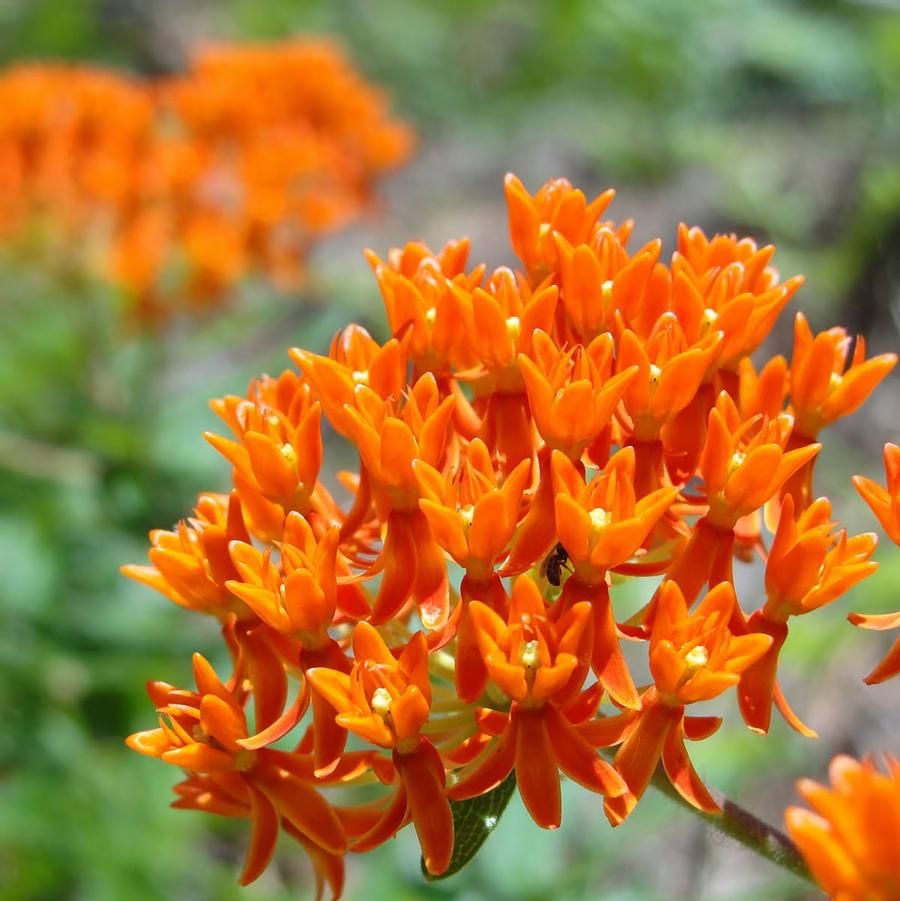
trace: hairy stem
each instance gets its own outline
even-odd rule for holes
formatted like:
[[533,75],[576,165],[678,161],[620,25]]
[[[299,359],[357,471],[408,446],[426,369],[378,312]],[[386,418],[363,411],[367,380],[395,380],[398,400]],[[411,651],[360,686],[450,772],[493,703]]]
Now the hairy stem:
[[721,814],[710,814],[699,810],[682,798],[670,782],[662,768],[658,768],[651,783],[655,789],[723,834],[735,840],[758,855],[810,882],[814,881],[803,859],[794,843],[781,831],[763,821],[736,803],[716,791],[711,792],[722,810]]
[[[651,784],[656,790],[721,833],[733,839],[759,856],[809,882],[816,883],[796,846],[787,835],[757,817],[716,790],[710,792],[721,809],[720,814],[710,814],[696,808],[682,797],[672,785],[663,769],[660,765],[654,775]],[[604,749],[602,753],[610,759],[614,758],[614,749]]]

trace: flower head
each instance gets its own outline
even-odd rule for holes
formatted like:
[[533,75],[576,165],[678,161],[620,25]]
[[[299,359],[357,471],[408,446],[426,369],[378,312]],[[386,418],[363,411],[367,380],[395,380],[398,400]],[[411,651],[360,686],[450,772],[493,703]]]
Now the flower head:
[[830,788],[804,778],[797,784],[797,790],[812,810],[802,807],[789,807],[785,813],[785,822],[789,833],[801,852],[817,882],[830,897],[844,901],[855,899],[891,899],[900,894],[900,859],[896,853],[900,836],[900,763],[889,755],[886,759],[887,774],[880,771],[872,760],[857,761],[843,754],[833,758],[829,770]]

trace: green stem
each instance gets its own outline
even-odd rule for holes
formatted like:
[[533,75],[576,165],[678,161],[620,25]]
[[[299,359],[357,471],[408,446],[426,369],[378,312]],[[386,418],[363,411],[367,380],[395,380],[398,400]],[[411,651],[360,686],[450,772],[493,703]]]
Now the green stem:
[[[713,814],[699,810],[682,797],[670,782],[663,768],[659,765],[651,782],[652,787],[675,803],[724,835],[728,836],[759,856],[803,879],[811,884],[816,883],[796,846],[787,835],[770,825],[719,792],[712,789],[711,794],[721,809],[721,813]],[[612,760],[614,749],[608,749],[601,752]]]
[[655,789],[723,834],[728,836],[763,858],[809,882],[815,882],[796,846],[787,835],[770,825],[720,793],[715,791],[710,792],[721,808],[721,814],[710,814],[697,809],[683,798],[672,785],[662,768],[658,768],[651,783]]

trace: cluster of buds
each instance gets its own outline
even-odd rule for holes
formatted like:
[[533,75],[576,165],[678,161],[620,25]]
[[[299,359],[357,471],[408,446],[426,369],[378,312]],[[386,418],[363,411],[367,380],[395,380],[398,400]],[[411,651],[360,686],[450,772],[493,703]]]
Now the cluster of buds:
[[374,180],[409,156],[412,135],[406,126],[389,119],[387,98],[358,74],[336,46],[320,41],[300,40],[271,45],[220,45],[195,53],[186,74],[143,82],[87,67],[26,66],[9,69],[0,79],[0,182],[3,188],[0,228],[6,237],[55,239],[58,254],[71,257],[73,243],[83,257],[66,263],[97,269],[127,292],[140,316],[157,317],[179,306],[205,307],[223,298],[247,273],[261,273],[282,288],[295,286],[311,246],[321,237],[346,225],[371,205]]
[[[197,657],[195,690],[151,683],[160,728],[130,737],[132,748],[188,770],[175,805],[253,819],[253,833],[242,882],[256,878],[270,858],[280,827],[310,850],[321,883],[342,891],[342,853],[370,850],[412,822],[430,873],[446,873],[454,856],[454,809],[494,790],[512,774],[533,821],[550,830],[561,823],[560,773],[600,796],[598,807],[614,827],[631,815],[659,764],[685,802],[713,814],[719,807],[691,763],[686,742],[710,739],[722,722],[691,707],[734,690],[747,725],[765,734],[774,705],[800,732],[812,733],[788,707],[777,683],[778,657],[793,618],[822,608],[873,571],[874,534],[849,536],[835,525],[827,499],[811,501],[812,470],[822,426],[856,409],[897,360],[890,354],[865,360],[861,341],[847,368],[847,336],[835,329],[811,339],[802,317],[793,361],[775,358],[758,372],[750,361],[802,280],[781,281],[770,263],[774,248],[682,226],[671,262],[662,262],[660,241],[629,251],[630,226],[603,221],[611,191],[591,201],[563,179],[548,182],[532,197],[514,176],[506,177],[511,238],[521,269],[469,267],[466,239],[435,252],[419,242],[370,258],[393,335],[382,345],[356,325],[337,335],[326,355],[292,349],[298,369],[252,382],[246,397],[228,396],[212,404],[232,435],[207,437],[234,469],[230,495],[202,495],[193,518],[151,535],[150,566],[127,566],[125,572],[192,610],[218,618],[233,663],[224,683]],[[359,453],[359,471],[336,474],[350,500],[343,506],[322,482],[322,418]],[[764,597],[737,598],[732,566],[757,554],[767,559]],[[326,802],[329,787],[382,783],[381,797],[355,807]],[[646,605],[632,616],[617,608],[614,584],[626,578],[646,583]],[[632,672],[623,644],[646,649],[646,668]],[[768,552],[763,525],[776,526]]]

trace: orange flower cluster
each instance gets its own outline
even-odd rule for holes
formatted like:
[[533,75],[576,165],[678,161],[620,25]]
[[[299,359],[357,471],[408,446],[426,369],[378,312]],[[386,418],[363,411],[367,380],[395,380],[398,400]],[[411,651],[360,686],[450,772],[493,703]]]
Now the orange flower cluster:
[[813,811],[799,807],[787,808],[785,819],[789,833],[801,852],[817,882],[834,901],[890,901],[900,896],[900,857],[897,852],[900,847],[900,762],[891,756],[886,757],[887,774],[880,772],[871,760],[860,762],[841,754],[832,761],[829,774],[832,785],[830,789],[807,779],[798,782],[798,790]]
[[[382,345],[356,325],[337,335],[327,354],[291,350],[298,369],[253,382],[246,397],[228,396],[212,404],[232,435],[207,437],[234,469],[230,495],[201,495],[195,514],[172,531],[152,532],[151,564],[123,570],[186,607],[218,618],[231,654],[233,675],[224,684],[198,658],[195,691],[150,685],[161,725],[129,739],[132,748],[188,770],[175,804],[253,820],[253,835],[242,882],[263,870],[281,828],[310,849],[320,877],[341,893],[343,851],[368,851],[412,822],[430,873],[446,872],[454,855],[454,807],[491,792],[512,773],[534,822],[551,830],[561,823],[560,772],[598,795],[610,824],[621,824],[637,804],[659,764],[686,802],[711,813],[719,807],[692,766],[685,742],[709,739],[722,722],[692,707],[735,689],[747,725],[765,733],[773,704],[804,732],[777,688],[777,662],[791,620],[828,604],[873,571],[874,535],[849,536],[834,524],[828,500],[808,501],[821,427],[854,410],[896,361],[892,354],[866,361],[859,349],[845,372],[846,339],[831,331],[810,340],[801,318],[794,361],[775,358],[758,372],[750,361],[801,282],[780,280],[770,264],[774,248],[682,226],[671,262],[662,262],[660,241],[629,250],[630,227],[601,220],[612,192],[590,201],[563,179],[548,182],[533,196],[510,175],[505,185],[512,241],[522,269],[470,267],[466,239],[435,252],[419,242],[370,258],[393,335]],[[763,508],[778,524],[768,557],[763,605],[755,610],[738,602],[732,564],[764,550]],[[342,506],[322,482],[322,418],[359,453],[359,471],[337,474],[349,502]],[[382,797],[352,808],[324,802],[328,786],[381,782]],[[647,605],[629,618],[609,589],[621,578],[645,580]],[[646,650],[646,673],[633,673],[622,651],[626,642]],[[830,348],[827,373],[806,359]],[[293,751],[272,747],[296,728]]]
[[195,54],[187,74],[146,83],[87,67],[31,66],[10,69],[0,79],[0,182],[3,188],[0,228],[7,236],[46,230],[66,248],[77,234],[79,253],[89,251],[77,264],[96,266],[128,292],[141,315],[153,318],[181,305],[205,307],[221,299],[248,273],[262,273],[281,288],[296,285],[311,246],[324,235],[344,226],[371,205],[374,180],[407,157],[411,148],[411,130],[389,118],[387,98],[361,78],[337,47],[321,41],[300,40],[272,45],[217,45]]

